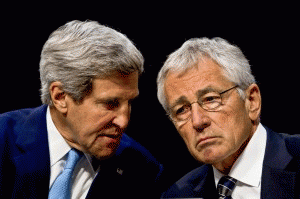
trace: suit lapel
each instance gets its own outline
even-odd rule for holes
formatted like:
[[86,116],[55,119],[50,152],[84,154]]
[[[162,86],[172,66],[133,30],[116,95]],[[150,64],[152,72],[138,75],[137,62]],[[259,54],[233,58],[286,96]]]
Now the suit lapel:
[[201,179],[200,182],[197,180],[194,181],[198,183],[199,184],[193,185],[192,186],[194,187],[193,190],[194,193],[191,195],[196,196],[202,198],[209,198],[211,199],[218,198],[218,196],[214,179],[213,169],[211,165],[204,165],[201,170],[201,173],[204,175],[199,176],[198,179]]
[[288,152],[283,138],[279,135],[266,128],[267,130],[267,142],[265,156],[263,166],[262,179],[261,192],[261,196],[263,199],[270,198],[294,198],[294,191],[296,179],[296,172],[287,171],[286,168],[292,160],[292,156]]
[[36,196],[36,198],[47,198],[49,186],[50,170],[50,160],[48,142],[46,122],[46,112],[47,106],[42,106],[35,109],[20,125],[16,127],[17,137],[16,144],[21,153],[14,158],[16,169],[16,175],[22,179],[21,183],[25,184],[19,186],[23,191],[24,196],[26,194],[29,196]]
[[88,199],[99,198],[99,197],[104,198],[118,198],[125,194],[126,189],[123,189],[124,185],[126,188],[126,184],[123,183],[124,178],[123,175],[123,170],[117,167],[118,163],[117,164],[117,159],[118,158],[114,157],[101,163],[100,170],[98,174],[92,184],[86,198]]

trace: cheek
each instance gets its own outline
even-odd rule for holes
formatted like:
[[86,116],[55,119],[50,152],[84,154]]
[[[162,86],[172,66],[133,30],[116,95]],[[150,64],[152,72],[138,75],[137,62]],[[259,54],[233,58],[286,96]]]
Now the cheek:
[[75,121],[74,119],[73,125],[75,129],[74,130],[75,134],[77,141],[80,145],[84,145],[88,146],[92,144],[96,138],[103,129],[108,128],[109,124],[112,119],[108,114],[103,114],[95,112],[91,111],[93,112],[85,113],[77,113],[77,117]]
[[216,131],[218,128],[220,132],[222,132],[223,136],[229,140],[227,141],[234,143],[238,142],[244,134],[248,131],[249,125],[251,122],[247,114],[244,103],[241,101],[235,101],[233,106],[228,105],[225,109],[215,113],[211,118],[212,118],[212,122],[215,127],[216,127]]
[[249,137],[251,134],[252,129],[251,125],[251,121],[247,115],[245,108],[241,106],[238,110],[234,111],[221,112],[218,117],[214,117],[217,119],[213,121],[212,128],[214,125],[213,131],[218,135],[222,136],[222,139],[218,147],[216,147],[215,152],[218,154],[222,155],[224,157],[231,155],[237,151],[245,142]]

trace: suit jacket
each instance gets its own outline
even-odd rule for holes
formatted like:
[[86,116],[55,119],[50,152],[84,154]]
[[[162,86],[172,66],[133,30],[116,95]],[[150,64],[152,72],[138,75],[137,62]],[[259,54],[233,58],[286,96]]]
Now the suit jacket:
[[[261,199],[267,199],[300,198],[300,179],[299,175],[300,163],[300,135],[294,135],[278,134],[267,128],[267,142],[265,155],[263,165],[261,191]],[[204,165],[201,167],[197,168],[186,175],[170,187],[167,191],[163,193],[162,198],[194,198],[217,199],[218,195],[215,184],[213,170],[211,165]]]
[[[34,109],[24,109],[11,112],[0,115],[0,196],[7,198],[47,198],[49,190],[50,168],[50,161],[46,121],[46,114],[47,106],[44,105]],[[162,171],[162,167],[148,151],[138,143],[128,136],[124,134],[116,154],[108,160],[101,163],[101,167],[100,171],[92,184],[87,196],[88,199],[97,198],[159,198],[160,194],[157,188],[159,178]]]

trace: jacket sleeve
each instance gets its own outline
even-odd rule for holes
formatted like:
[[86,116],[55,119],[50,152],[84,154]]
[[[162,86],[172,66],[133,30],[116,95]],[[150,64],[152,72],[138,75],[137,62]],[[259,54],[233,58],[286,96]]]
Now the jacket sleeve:
[[11,145],[13,137],[13,132],[14,120],[4,114],[0,115],[0,198],[4,198],[12,195],[13,190],[14,182],[13,178],[15,177],[15,170],[14,166],[12,162],[12,147]]

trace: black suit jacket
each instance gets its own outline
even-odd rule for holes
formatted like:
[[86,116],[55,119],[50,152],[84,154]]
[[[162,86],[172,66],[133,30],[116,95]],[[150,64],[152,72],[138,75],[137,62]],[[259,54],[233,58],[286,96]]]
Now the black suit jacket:
[[[300,188],[300,179],[299,175],[300,165],[300,135],[294,135],[278,134],[267,128],[267,142],[265,155],[263,165],[261,191],[261,199],[281,199],[285,198],[289,199],[294,198],[299,198]],[[217,199],[218,196],[214,179],[213,169],[211,165],[204,165],[196,169],[187,174],[168,189],[162,196],[162,198],[194,198]]]
[[[47,107],[46,105],[33,109],[25,109],[7,113],[0,115],[0,194],[1,198],[39,198],[48,198],[50,171],[50,161],[46,123],[46,113]],[[159,198],[160,194],[157,187],[159,178],[162,171],[162,167],[148,151],[138,143],[128,136],[124,134],[117,152],[113,158],[101,163],[101,168],[90,189],[87,196],[88,199],[97,198]]]

